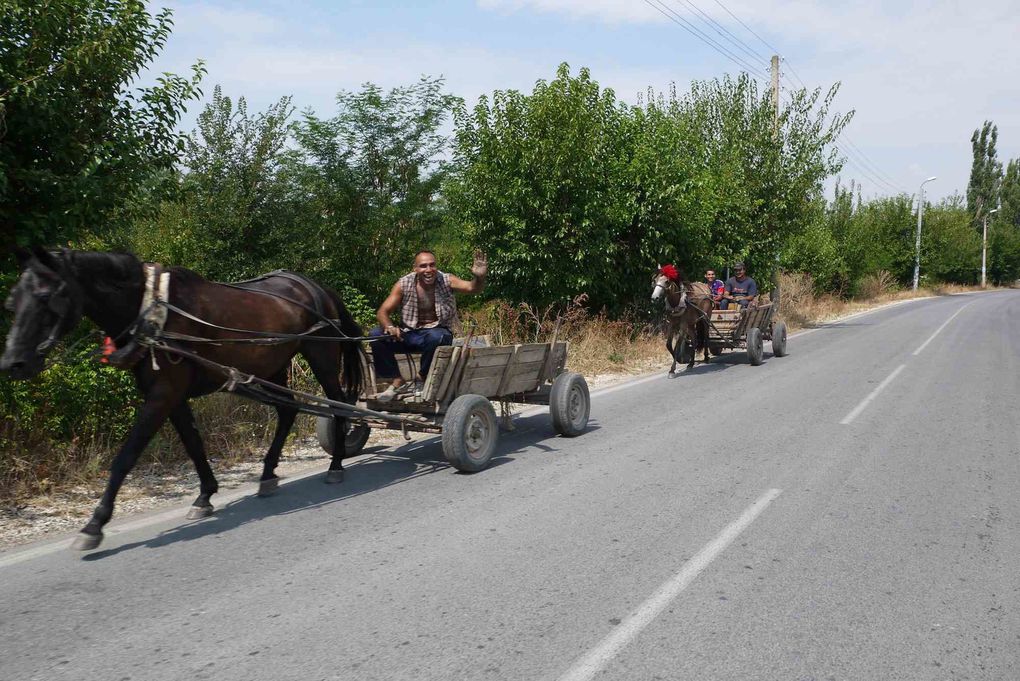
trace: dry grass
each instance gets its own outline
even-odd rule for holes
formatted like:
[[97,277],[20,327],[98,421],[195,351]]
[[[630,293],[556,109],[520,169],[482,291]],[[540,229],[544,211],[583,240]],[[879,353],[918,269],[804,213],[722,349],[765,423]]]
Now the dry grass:
[[[603,312],[592,314],[584,305],[587,296],[578,296],[564,311],[552,306],[540,309],[523,304],[514,306],[502,301],[495,301],[478,310],[465,314],[467,324],[475,324],[475,334],[488,334],[496,345],[551,341],[555,332],[558,341],[569,341],[568,368],[587,376],[638,371],[664,353],[661,337],[650,327],[625,319],[611,319]],[[557,319],[560,325],[556,333]]]

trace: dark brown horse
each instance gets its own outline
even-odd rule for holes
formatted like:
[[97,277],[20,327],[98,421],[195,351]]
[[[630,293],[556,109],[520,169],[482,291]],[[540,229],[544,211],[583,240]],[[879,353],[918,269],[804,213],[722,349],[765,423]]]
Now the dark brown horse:
[[687,368],[693,368],[698,350],[703,350],[705,363],[709,361],[708,334],[708,318],[713,307],[713,303],[708,286],[700,282],[684,283],[673,265],[661,266],[653,278],[652,300],[663,297],[668,317],[668,326],[666,334],[666,348],[673,360],[669,373],[669,378],[675,378],[677,363],[684,361],[682,349],[688,344],[692,345]]
[[[69,251],[53,252],[39,249],[17,253],[22,272],[6,303],[14,318],[0,366],[16,379],[31,379],[43,369],[46,355],[85,315],[121,345],[128,343],[140,317],[147,279],[142,263],[130,254]],[[304,333],[319,324],[310,336],[359,337],[362,333],[337,294],[301,276],[279,272],[237,285],[215,284],[184,268],[169,268],[169,305],[221,329],[201,323],[170,309],[164,331],[193,337],[221,340],[246,336],[230,329],[285,336]],[[214,511],[209,498],[219,490],[187,400],[217,391],[225,385],[225,375],[211,366],[157,348],[145,353],[132,367],[143,401],[129,434],[112,462],[108,484],[96,510],[73,545],[81,551],[97,547],[103,538],[102,529],[111,518],[118,490],[146,446],[168,417],[177,431],[200,478],[200,491],[187,518],[203,518]],[[285,386],[291,358],[299,353],[305,358],[328,398],[353,403],[361,390],[362,374],[357,342],[321,341],[300,337],[273,344],[206,344],[175,340],[176,345],[206,359]],[[277,486],[276,468],[283,444],[298,412],[291,404],[277,403],[278,429],[264,459],[259,494],[271,493]],[[342,481],[346,420],[335,418],[333,452],[326,482]]]

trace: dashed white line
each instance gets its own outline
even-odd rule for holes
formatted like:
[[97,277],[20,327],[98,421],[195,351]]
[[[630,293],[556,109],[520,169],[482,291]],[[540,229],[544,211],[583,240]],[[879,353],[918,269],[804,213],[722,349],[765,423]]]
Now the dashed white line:
[[868,405],[872,401],[885,389],[906,366],[904,363],[898,367],[888,376],[843,419],[839,423],[845,425],[852,422]]
[[951,316],[926,340],[912,353],[915,356],[919,355],[932,340],[958,315],[967,307],[975,302],[977,300],[966,303],[962,306]]
[[559,677],[559,681],[587,681],[596,675],[676,598],[692,583],[694,579],[748,527],[783,491],[771,488],[749,507],[732,523],[725,528],[711,541],[707,544],[671,578],[659,587],[657,591],[621,622],[611,633],[575,662],[573,666]]

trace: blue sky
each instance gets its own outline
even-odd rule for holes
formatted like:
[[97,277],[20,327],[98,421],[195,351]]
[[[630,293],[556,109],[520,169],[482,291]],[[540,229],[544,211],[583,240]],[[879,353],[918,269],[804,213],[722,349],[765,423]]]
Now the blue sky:
[[[412,83],[423,74],[445,77],[450,91],[472,102],[495,89],[529,90],[537,79],[553,77],[560,61],[591,68],[593,78],[632,104],[649,85],[660,91],[674,81],[681,92],[690,82],[744,69],[685,30],[661,11],[675,12],[744,60],[767,83],[767,60],[775,48],[783,57],[783,87],[843,84],[835,109],[857,111],[840,144],[850,158],[842,179],[861,182],[866,196],[916,192],[919,182],[932,174],[940,178],[925,187],[933,200],[965,190],[971,161],[969,134],[987,118],[998,124],[1000,160],[1020,156],[1020,91],[1017,87],[1020,43],[1016,38],[1020,6],[1015,0],[900,2],[861,0],[853,3],[758,0],[469,0],[445,2],[327,2],[323,0],[168,0],[151,6],[173,8],[177,28],[153,70],[183,73],[199,57],[207,62],[206,94],[218,83],[229,97],[246,96],[250,109],[261,109],[287,94],[299,109],[310,107],[322,116],[332,115],[335,92],[370,81],[387,88]],[[719,34],[724,27],[743,43],[738,47]],[[199,107],[193,106],[184,124],[189,128]],[[707,24],[698,9],[718,23]]]

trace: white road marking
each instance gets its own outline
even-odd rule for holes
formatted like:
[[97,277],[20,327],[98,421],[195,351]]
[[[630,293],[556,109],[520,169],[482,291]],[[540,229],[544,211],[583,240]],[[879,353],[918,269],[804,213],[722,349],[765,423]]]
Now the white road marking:
[[967,307],[975,302],[977,300],[966,303],[962,306],[948,319],[926,340],[912,353],[915,356],[919,355],[925,348],[949,323]]
[[850,423],[866,408],[868,404],[878,396],[895,378],[907,365],[903,364],[898,367],[888,376],[843,419],[839,423],[845,425]]
[[748,527],[783,491],[778,489],[770,489],[742,513],[740,517],[721,531],[714,539],[707,544],[675,575],[659,587],[657,591],[621,622],[611,633],[575,662],[571,668],[559,677],[559,681],[587,681],[596,675],[676,598],[692,583],[694,579]]

